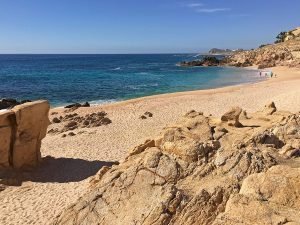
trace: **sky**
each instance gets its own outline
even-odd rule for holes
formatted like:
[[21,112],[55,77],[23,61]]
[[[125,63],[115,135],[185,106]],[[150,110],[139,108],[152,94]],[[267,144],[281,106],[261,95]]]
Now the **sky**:
[[60,53],[73,54],[80,53],[103,54],[109,53],[113,54],[120,53],[175,53],[204,52],[211,48],[229,48],[233,49],[240,48],[248,49],[257,47],[261,44],[272,43],[279,32],[292,29],[300,26],[300,0],[188,0],[0,0],[0,54],[13,53]]

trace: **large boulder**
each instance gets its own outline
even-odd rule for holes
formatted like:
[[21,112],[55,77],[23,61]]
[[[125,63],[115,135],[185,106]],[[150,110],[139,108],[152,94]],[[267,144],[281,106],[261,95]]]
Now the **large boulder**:
[[0,168],[5,168],[24,169],[36,167],[40,161],[41,155],[40,150],[41,140],[45,137],[49,123],[48,114],[50,107],[48,101],[38,101],[34,102],[30,102],[15,106],[12,110],[0,111]]
[[231,196],[226,206],[225,212],[218,216],[214,223],[215,225],[220,224],[224,225],[235,224],[259,224],[263,225],[276,224],[300,224],[300,168],[294,168],[287,166],[275,166],[264,173],[254,174],[246,178],[243,183],[239,193]]
[[167,129],[164,133],[161,143],[160,147],[165,151],[176,155],[185,161],[190,162],[194,162],[199,160],[199,159],[207,161],[209,154],[211,154],[219,148],[219,143],[217,140],[213,140],[213,135],[211,126],[209,125],[209,121],[207,117],[200,115],[195,116],[190,114],[184,118],[179,126],[171,127]]
[[226,112],[223,116],[222,114],[221,121],[228,122],[228,124],[236,127],[240,127],[244,126],[239,122],[240,113],[241,114],[243,110],[239,107],[236,107],[232,108],[230,111]]
[[16,121],[16,127],[15,140],[13,150],[13,164],[14,168],[19,169],[30,167],[35,167],[39,162],[41,157],[40,148],[41,144],[41,140],[45,137],[47,132],[47,128],[50,123],[48,116],[49,111],[50,107],[48,101],[35,101],[16,106],[12,109],[15,113]]

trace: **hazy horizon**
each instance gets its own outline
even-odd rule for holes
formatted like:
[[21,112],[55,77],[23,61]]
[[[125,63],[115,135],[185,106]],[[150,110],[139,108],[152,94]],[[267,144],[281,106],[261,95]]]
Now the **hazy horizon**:
[[281,0],[258,0],[244,2],[232,0],[219,0],[214,2],[206,0],[164,0],[142,1],[136,0],[100,2],[96,0],[91,0],[87,3],[79,0],[65,0],[39,1],[35,0],[19,1],[2,0],[0,4],[0,54],[117,54],[198,53],[206,52],[212,48],[247,49],[256,48],[261,44],[272,43],[279,32],[291,29],[300,25],[300,2],[296,0],[287,0],[284,5]]

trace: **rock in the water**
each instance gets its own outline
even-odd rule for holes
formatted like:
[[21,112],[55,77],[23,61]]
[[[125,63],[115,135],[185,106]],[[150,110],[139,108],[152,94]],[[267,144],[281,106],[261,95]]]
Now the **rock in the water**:
[[73,108],[86,107],[90,107],[90,104],[87,102],[86,102],[82,104],[80,103],[75,103],[65,106],[64,108],[70,109]]
[[19,102],[15,99],[3,99],[1,100],[0,101],[0,110],[3,109],[7,109],[12,108],[17,105],[21,103]]

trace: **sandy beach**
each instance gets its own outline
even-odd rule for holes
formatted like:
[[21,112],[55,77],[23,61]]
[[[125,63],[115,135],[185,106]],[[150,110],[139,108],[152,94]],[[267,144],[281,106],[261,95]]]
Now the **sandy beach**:
[[[258,110],[268,103],[274,101],[278,109],[294,112],[300,111],[300,69],[281,67],[275,67],[267,70],[272,70],[277,76],[258,83],[240,85],[216,89],[185,92],[146,97],[112,104],[95,106],[87,108],[79,108],[75,112],[82,116],[94,112],[105,111],[112,121],[109,125],[92,128],[81,128],[74,131],[76,135],[62,138],[62,134],[49,134],[43,141],[41,150],[44,161],[42,165],[34,174],[33,179],[23,182],[22,186],[9,187],[0,193],[0,224],[12,225],[39,224],[49,224],[52,220],[62,209],[71,204],[87,190],[90,178],[104,165],[110,165],[116,161],[121,161],[125,157],[128,150],[150,138],[156,137],[165,126],[178,120],[182,115],[191,110],[201,111],[207,116],[211,114],[217,118],[233,106],[239,106],[250,113]],[[63,108],[53,108],[50,113],[56,112],[59,114],[49,116],[51,121],[56,116],[65,115]],[[139,117],[149,110],[154,116],[143,120]],[[48,129],[58,128],[61,124],[51,124]]]

